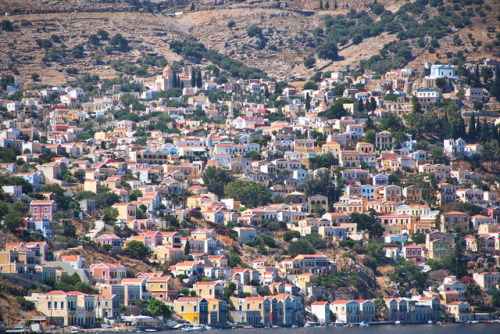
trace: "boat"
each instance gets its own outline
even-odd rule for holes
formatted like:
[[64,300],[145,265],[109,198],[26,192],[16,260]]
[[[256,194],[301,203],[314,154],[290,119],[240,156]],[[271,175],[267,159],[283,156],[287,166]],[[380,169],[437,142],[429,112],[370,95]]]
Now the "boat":
[[433,324],[433,322],[434,321],[430,320],[429,319],[428,324]]
[[147,332],[156,332],[157,330],[153,328],[148,328],[143,331]]
[[401,321],[395,321],[395,325],[401,325]]
[[296,325],[292,325],[291,329],[292,328],[298,328],[298,326]]
[[243,325],[243,329],[254,329],[254,327],[249,325],[245,325],[244,327]]
[[312,323],[306,322],[308,323],[305,323],[304,327],[309,328],[310,327],[314,327],[316,326]]
[[344,327],[346,324],[342,321],[337,319],[335,323],[335,326],[338,327]]
[[205,331],[206,329],[205,327],[197,326],[190,326],[182,328],[182,331],[186,332],[190,332]]
[[441,322],[436,322],[436,325],[441,325]]
[[363,321],[358,324],[362,327],[366,327],[369,326],[368,322],[364,321]]

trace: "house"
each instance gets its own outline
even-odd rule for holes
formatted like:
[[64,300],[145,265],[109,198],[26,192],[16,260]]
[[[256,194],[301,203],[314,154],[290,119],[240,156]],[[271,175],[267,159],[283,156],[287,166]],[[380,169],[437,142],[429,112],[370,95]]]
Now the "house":
[[251,227],[234,227],[233,230],[237,231],[238,236],[238,240],[240,243],[244,243],[244,242],[253,240],[257,235],[257,231],[255,228]]
[[32,200],[30,203],[30,214],[36,219],[46,219],[50,221],[55,219],[53,216],[57,209],[56,201],[52,200]]
[[469,231],[469,216],[467,213],[455,211],[451,211],[453,212],[448,212],[441,215],[440,220],[440,231],[443,232],[454,231],[457,229],[461,231]]
[[323,323],[329,324],[330,322],[330,304],[326,301],[317,301],[311,304],[311,312],[316,318],[318,322]]
[[119,237],[114,234],[104,234],[94,239],[94,241],[102,245],[110,245],[111,247],[111,251],[114,253],[118,253],[121,251],[123,244],[123,240]]
[[205,298],[199,297],[182,297],[174,301],[174,309],[175,313],[190,323],[199,325],[200,324],[208,324],[208,302]]
[[40,264],[40,257],[36,255],[35,251],[24,247],[24,244],[20,244],[12,247],[6,247],[6,251],[0,251],[0,273],[13,274],[35,273],[36,269],[35,268],[37,264]]
[[148,277],[146,284],[146,288],[152,295],[155,299],[166,300],[173,300],[177,295],[178,291],[174,284],[172,277],[168,276],[162,276],[156,277]]
[[423,259],[422,252],[422,247],[418,246],[414,244],[409,244],[411,245],[404,246],[403,249],[403,257],[407,260],[411,260],[415,261],[416,264],[422,263]]
[[426,247],[428,254],[428,258],[433,259],[440,260],[446,255],[450,253],[452,248],[454,244],[454,236],[452,235],[437,231],[426,234]]
[[[465,300],[465,285],[459,281],[457,280],[456,276],[451,275],[444,278],[443,283],[438,287],[438,291],[442,294],[448,292],[453,292],[457,294],[458,300],[462,301]],[[446,299],[444,297],[445,301],[445,302],[447,303]]]
[[457,322],[466,322],[471,320],[474,318],[474,314],[471,311],[471,307],[469,303],[464,301],[454,301],[456,302],[451,302],[446,304],[445,307],[446,313],[447,313],[454,317]]
[[353,300],[338,300],[330,303],[330,310],[337,315],[337,320],[346,323],[359,323],[361,318],[360,311],[360,307],[359,303]]
[[383,131],[381,132],[376,133],[375,142],[375,148],[378,150],[382,150],[391,149],[393,144],[392,139],[392,134],[387,131]]
[[185,254],[185,250],[179,247],[174,247],[162,245],[163,246],[156,246],[154,249],[154,259],[162,263],[174,264],[180,261],[184,258]]
[[474,281],[478,284],[483,291],[495,291],[500,290],[500,272],[484,272],[482,273],[474,273],[473,276]]
[[86,267],[86,260],[82,257],[79,255],[64,255],[60,256],[60,261],[62,261],[68,263],[72,268],[77,269],[85,269]]
[[115,319],[120,317],[121,306],[119,296],[114,294],[104,295],[106,294],[98,294],[94,296],[96,306],[95,311],[96,309],[96,318],[102,318]]
[[192,290],[196,292],[196,295],[208,299],[221,298],[223,294],[224,286],[222,283],[218,282],[198,282],[194,284]]
[[87,294],[76,291],[65,292],[60,290],[56,290],[46,293],[34,293],[26,299],[32,302],[35,306],[37,311],[48,317],[59,326],[70,326],[95,327],[96,314],[95,313],[96,305],[94,295]]
[[135,219],[136,217],[136,210],[137,208],[135,204],[129,203],[117,203],[111,206],[116,209],[117,209],[118,213],[117,219],[120,220],[126,220]]
[[119,284],[126,276],[126,267],[120,264],[108,263],[99,263],[97,264],[92,264],[89,269],[93,277],[98,281],[108,284]]

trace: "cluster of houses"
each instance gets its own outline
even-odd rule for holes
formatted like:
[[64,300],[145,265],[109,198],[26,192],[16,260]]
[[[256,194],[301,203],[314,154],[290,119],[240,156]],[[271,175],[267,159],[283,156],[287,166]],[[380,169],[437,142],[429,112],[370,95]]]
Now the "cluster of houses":
[[[27,204],[30,210],[22,228],[49,239],[54,238],[50,223],[60,217],[55,194],[42,191],[46,184],[59,184],[71,198],[79,191],[96,193],[106,191],[117,195],[115,228],[132,230],[133,236],[124,239],[104,229],[91,239],[118,255],[132,240],[142,243],[153,252],[150,260],[169,268],[170,276],[159,272],[140,272],[131,277],[120,263],[88,263],[82,256],[50,251],[47,241],[8,243],[0,253],[0,274],[27,275],[36,281],[59,280],[65,275],[75,274],[98,290],[99,294],[57,291],[33,293],[28,299],[54,324],[93,327],[97,318],[120,319],[122,306],[135,306],[139,300],[159,299],[170,305],[177,315],[189,322],[224,327],[230,321],[252,325],[303,325],[308,311],[321,322],[329,323],[331,313],[344,322],[373,321],[381,317],[393,321],[425,322],[439,319],[444,312],[459,321],[470,321],[474,315],[465,299],[464,285],[450,276],[436,291],[411,298],[385,298],[383,308],[373,300],[316,301],[309,306],[304,298],[316,299],[322,294],[317,288],[318,277],[332,274],[338,269],[335,261],[322,254],[300,255],[270,264],[265,260],[255,260],[250,268],[231,268],[224,244],[214,228],[199,228],[186,232],[170,228],[165,216],[184,222],[192,210],[199,211],[203,220],[236,231],[236,241],[242,244],[257,238],[264,223],[284,222],[288,230],[296,231],[303,237],[315,233],[333,244],[348,239],[364,242],[371,236],[349,217],[354,213],[375,214],[382,226],[386,257],[402,257],[425,269],[427,259],[439,260],[449,254],[457,241],[455,232],[464,232],[469,258],[489,257],[498,263],[500,254],[500,203],[495,185],[486,190],[475,185],[484,180],[480,173],[436,162],[428,152],[416,148],[416,142],[410,135],[401,141],[388,131],[377,132],[371,143],[365,139],[364,118],[359,118],[356,104],[343,104],[350,115],[335,120],[318,116],[336,100],[330,89],[349,80],[364,86],[365,90],[346,88],[343,96],[373,102],[372,116],[377,119],[390,114],[404,115],[411,112],[410,95],[416,96],[425,110],[444,96],[435,85],[435,79],[458,80],[453,66],[431,65],[427,78],[412,69],[393,70],[381,77],[366,75],[350,79],[338,71],[322,81],[318,90],[298,90],[288,87],[279,92],[276,83],[266,79],[243,80],[217,85],[209,71],[202,71],[203,87],[191,87],[188,66],[181,71],[184,98],[158,99],[159,92],[173,88],[174,70],[169,66],[156,78],[127,78],[130,82],[142,85],[144,93],[130,93],[146,106],[142,110],[130,110],[135,117],[117,120],[111,116],[123,107],[121,85],[100,86],[100,97],[87,98],[84,89],[60,87],[26,90],[22,101],[3,101],[12,119],[1,119],[0,147],[18,152],[18,162],[0,163],[3,173],[26,179],[42,197],[32,200],[21,185],[4,185],[1,190],[15,201]],[[259,183],[271,190],[273,203],[256,207],[245,207],[238,198],[219,198],[202,182],[203,171],[209,167],[224,168],[237,180]],[[302,184],[334,170],[341,171],[334,177],[336,184],[345,184],[337,203],[319,193],[308,197],[301,189]],[[209,97],[211,89],[231,93],[239,88],[250,94],[276,93],[285,106],[279,109],[241,99],[214,102]],[[444,140],[444,154],[452,159],[470,156],[480,151],[480,145],[456,138]],[[395,182],[390,176],[395,175],[433,174],[438,183],[432,194],[424,193],[422,187]],[[473,279],[486,293],[499,289],[499,272],[474,273]],[[431,208],[453,202],[469,203],[483,208],[483,214],[473,215],[457,211],[440,212]],[[96,200],[82,199],[72,213],[78,219],[97,218]],[[330,168],[312,168],[311,160],[330,153],[338,163]],[[465,90],[465,100],[487,102],[488,94],[481,89],[470,87]],[[415,233],[425,234],[425,244],[407,243]],[[214,123],[204,123],[193,116],[201,110]],[[47,105],[46,98],[59,96],[60,104]],[[268,121],[274,115],[286,115],[290,120]],[[231,282],[236,290],[229,295],[223,295]],[[312,133],[320,133],[325,140],[319,144]],[[384,100],[386,93],[397,96],[396,101]],[[160,121],[166,124],[162,131],[154,128]],[[146,130],[149,138],[146,142],[139,141]],[[180,288],[181,284],[189,287],[189,296]],[[166,107],[170,101],[177,102],[176,107]],[[306,110],[306,96],[311,107]]]

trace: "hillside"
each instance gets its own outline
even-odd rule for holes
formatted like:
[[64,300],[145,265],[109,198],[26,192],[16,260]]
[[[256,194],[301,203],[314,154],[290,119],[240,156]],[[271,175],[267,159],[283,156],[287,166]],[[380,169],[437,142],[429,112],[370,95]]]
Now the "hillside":
[[[42,84],[58,84],[70,82],[75,79],[64,72],[66,68],[75,67],[82,73],[97,73],[103,78],[116,76],[116,72],[107,65],[113,60],[136,63],[147,54],[164,56],[169,63],[183,58],[170,50],[169,43],[174,40],[184,40],[189,37],[196,38],[206,46],[232,58],[243,61],[246,65],[264,70],[271,76],[284,80],[306,79],[316,72],[343,69],[357,70],[361,61],[365,70],[383,71],[388,68],[420,64],[424,62],[453,62],[499,56],[497,36],[498,20],[494,0],[462,0],[461,4],[437,0],[427,4],[425,0],[418,2],[426,5],[400,8],[403,3],[396,1],[385,1],[385,10],[366,5],[367,1],[335,2],[337,8],[320,9],[311,1],[289,1],[278,5],[269,1],[228,3],[216,6],[207,1],[195,2],[194,10],[184,1],[173,2],[155,1],[144,3],[159,6],[160,10],[130,5],[133,1],[85,1],[81,0],[59,1],[32,1],[28,7],[23,1],[0,0],[0,12],[33,12],[4,17],[12,23],[14,31],[1,31],[0,45],[3,55],[0,67],[3,73],[18,73],[26,83],[32,73],[42,73]],[[105,42],[95,46],[89,43],[89,37],[100,29],[107,31],[110,35],[121,34],[129,41],[130,50],[126,52],[108,52]],[[337,43],[339,57],[334,61],[320,59],[315,54],[316,49],[329,42]],[[49,40],[55,34],[61,40],[50,47],[37,45],[37,40]],[[247,31],[252,26],[260,28],[262,32],[250,38]],[[83,54],[77,57],[71,55],[75,46],[82,46]],[[317,9],[312,16],[305,15],[297,9]],[[183,15],[169,16],[170,10],[183,10]],[[66,56],[50,58],[51,53],[62,53]],[[313,64],[303,65],[306,57],[311,58]],[[337,26],[342,24],[352,27],[347,29]],[[65,12],[65,15],[44,12]],[[161,11],[161,6],[169,7]]]

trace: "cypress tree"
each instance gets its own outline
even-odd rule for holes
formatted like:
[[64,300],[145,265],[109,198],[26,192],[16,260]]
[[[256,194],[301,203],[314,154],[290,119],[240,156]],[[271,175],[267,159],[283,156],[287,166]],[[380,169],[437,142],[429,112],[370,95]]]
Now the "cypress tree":
[[184,89],[185,85],[184,87],[184,82],[182,81],[180,81],[180,88],[183,89]]
[[363,99],[361,97],[358,103],[358,112],[362,113],[363,112],[365,108],[364,107]]
[[375,111],[377,107],[377,103],[374,97],[371,97],[370,100],[370,107],[371,111]]
[[174,71],[173,76],[173,86],[174,88],[178,88],[179,84],[178,86],[178,79],[176,74],[175,73]]
[[464,121],[463,117],[460,117],[460,119],[458,129],[458,137],[463,139],[467,136],[466,129],[465,121]]
[[191,82],[191,87],[195,87],[196,83],[196,74],[194,69],[192,69],[191,74],[191,78],[190,76]]
[[475,141],[477,135],[476,132],[476,122],[474,113],[473,113],[470,120],[469,129],[469,134],[468,132],[469,138],[470,140]]
[[484,118],[483,121],[482,125],[481,123],[479,134],[480,142],[484,143],[489,141],[491,138],[491,134],[490,127],[486,120],[486,118]]
[[198,72],[197,75],[196,84],[198,88],[201,88],[202,86],[203,85],[201,72]]
[[411,100],[412,104],[412,112],[416,114],[420,114],[422,112],[422,108],[420,103],[417,97],[413,96]]
[[306,94],[305,106],[306,112],[310,110],[311,105],[310,104],[311,99],[309,93]]

